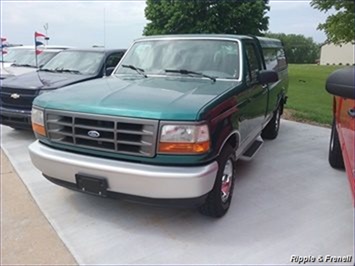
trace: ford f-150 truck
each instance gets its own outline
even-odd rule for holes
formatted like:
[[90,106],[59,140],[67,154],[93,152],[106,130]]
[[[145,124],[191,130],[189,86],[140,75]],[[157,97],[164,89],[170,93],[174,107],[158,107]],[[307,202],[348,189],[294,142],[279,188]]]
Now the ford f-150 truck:
[[288,76],[287,63],[282,45],[279,40],[248,36],[224,35],[169,35],[143,38],[136,40],[124,56],[110,77],[70,86],[38,97],[34,102],[32,113],[32,126],[38,140],[29,146],[32,162],[48,180],[65,187],[99,196],[122,198],[154,204],[169,204],[198,207],[203,214],[215,217],[222,217],[230,207],[236,175],[236,159],[251,159],[261,146],[263,139],[273,139],[277,137],[280,125],[280,118],[287,98]]

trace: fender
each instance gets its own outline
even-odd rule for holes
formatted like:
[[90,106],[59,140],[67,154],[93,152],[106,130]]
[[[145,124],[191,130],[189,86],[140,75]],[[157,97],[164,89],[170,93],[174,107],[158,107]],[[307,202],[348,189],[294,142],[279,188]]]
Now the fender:
[[230,142],[234,143],[236,144],[231,146],[236,150],[234,151],[238,150],[238,149],[240,145],[240,134],[238,130],[234,130],[236,131],[231,132],[228,136],[224,141],[220,147],[218,152],[218,156],[220,154],[226,144]]

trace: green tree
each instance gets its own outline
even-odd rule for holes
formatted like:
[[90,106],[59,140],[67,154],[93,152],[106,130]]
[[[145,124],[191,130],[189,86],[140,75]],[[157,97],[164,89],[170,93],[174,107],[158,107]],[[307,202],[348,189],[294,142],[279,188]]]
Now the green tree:
[[145,16],[150,22],[145,26],[144,35],[172,34],[205,33],[243,34],[249,34],[260,35],[262,31],[268,30],[269,17],[266,16],[266,12],[269,11],[268,0],[188,0],[147,0],[147,5],[145,9]]
[[354,16],[355,8],[355,4],[354,0],[312,0],[311,6],[321,11],[326,12],[330,10],[335,9],[336,12],[328,17],[325,23],[320,23],[317,29],[324,30],[326,34],[329,41],[337,44],[341,43],[345,43],[354,41],[355,37],[355,27],[354,29],[355,21],[355,14]]
[[319,58],[320,54],[320,45],[314,42],[312,38],[308,38],[302,35],[291,34],[277,33],[267,33],[266,36],[272,38],[280,39],[284,45],[286,55],[289,63],[300,63],[298,64],[313,63]]

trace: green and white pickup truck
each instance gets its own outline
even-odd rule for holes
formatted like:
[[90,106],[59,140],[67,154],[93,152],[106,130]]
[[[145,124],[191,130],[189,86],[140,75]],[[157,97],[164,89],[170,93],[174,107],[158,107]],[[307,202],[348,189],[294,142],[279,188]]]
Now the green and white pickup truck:
[[169,35],[148,37],[136,40],[124,56],[110,77],[78,84],[39,96],[34,102],[32,112],[33,129],[38,140],[29,146],[32,162],[49,181],[68,188],[104,197],[121,198],[155,204],[168,204],[198,207],[202,213],[215,217],[222,217],[230,206],[236,174],[235,162],[239,159],[251,159],[261,146],[263,139],[276,139],[280,125],[280,118],[287,98],[288,76],[287,63],[282,45],[279,40],[248,36],[224,35]]

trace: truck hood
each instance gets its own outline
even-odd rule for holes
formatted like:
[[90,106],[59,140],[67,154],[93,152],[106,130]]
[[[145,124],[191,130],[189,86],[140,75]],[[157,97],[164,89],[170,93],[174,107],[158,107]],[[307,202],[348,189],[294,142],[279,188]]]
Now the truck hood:
[[23,67],[11,66],[12,65],[2,68],[2,77],[3,75],[8,77],[21,75],[24,74],[33,72],[37,71],[37,68],[31,67]]
[[78,84],[48,93],[42,95],[35,100],[34,105],[45,108],[71,111],[76,112],[90,113],[131,117],[141,118],[171,120],[186,120],[190,121],[197,120],[199,111],[214,98],[224,93],[239,84],[237,81],[222,81],[218,80],[214,82],[208,79],[195,78],[169,77],[157,77],[126,79],[112,76],[105,78],[91,81],[84,84]]
[[93,76],[88,75],[84,75],[65,73],[54,73],[46,72],[38,71],[40,72],[34,71],[36,72],[27,73],[19,76],[6,78],[2,83],[3,88],[4,87],[18,88],[25,89],[32,89],[36,90],[40,89],[47,90],[55,89],[93,78]]
[[9,69],[12,63],[6,62],[2,63],[0,63],[0,79],[4,79],[15,75],[13,74],[15,73],[11,72],[11,69]]

